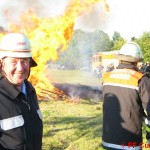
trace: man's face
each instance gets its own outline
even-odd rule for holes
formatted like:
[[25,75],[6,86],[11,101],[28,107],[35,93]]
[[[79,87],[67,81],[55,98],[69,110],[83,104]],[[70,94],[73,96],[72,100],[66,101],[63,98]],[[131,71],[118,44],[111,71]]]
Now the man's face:
[[5,75],[10,82],[16,85],[21,85],[26,78],[27,78],[29,74],[30,64],[29,66],[30,58],[17,58],[7,57],[3,59],[2,64],[2,68],[5,74]]

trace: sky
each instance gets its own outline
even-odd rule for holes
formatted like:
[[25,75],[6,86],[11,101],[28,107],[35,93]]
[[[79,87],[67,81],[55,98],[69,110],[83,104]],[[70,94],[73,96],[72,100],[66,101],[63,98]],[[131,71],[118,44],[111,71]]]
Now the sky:
[[110,14],[108,22],[108,26],[106,30],[107,32],[111,33],[115,30],[120,32],[122,36],[123,36],[127,39],[134,36],[137,37],[141,36],[144,32],[149,32],[150,30],[150,19],[149,21],[150,15],[150,0],[107,0],[110,7]]
[[[105,32],[111,37],[115,31],[120,33],[120,34],[124,39],[128,40],[132,37],[136,37],[138,38],[145,32],[149,32],[150,30],[150,8],[149,10],[150,4],[150,0],[106,0],[106,1],[109,6],[109,12],[107,12],[103,4],[101,3],[97,4],[92,7],[92,11],[88,14],[86,13],[76,19],[75,29],[81,29],[87,31],[103,30]],[[7,27],[9,22],[16,22],[18,19],[20,14],[24,12],[29,8],[34,8],[40,16],[51,17],[55,17],[60,15],[63,14],[68,0],[37,0],[35,4],[35,0],[13,0],[13,3],[10,4],[10,0],[0,0],[0,26],[2,26]]]

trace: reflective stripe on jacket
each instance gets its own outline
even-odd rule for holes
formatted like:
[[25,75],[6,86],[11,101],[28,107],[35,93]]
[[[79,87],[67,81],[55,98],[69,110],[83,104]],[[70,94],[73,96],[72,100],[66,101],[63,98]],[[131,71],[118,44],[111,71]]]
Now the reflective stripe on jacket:
[[24,125],[24,120],[22,115],[18,115],[20,116],[17,116],[5,119],[1,120],[0,121],[0,125],[1,129],[6,131],[7,130],[13,129],[19,127],[20,127]]
[[109,73],[104,74],[103,79],[103,86],[107,85],[111,85],[116,86],[129,88],[138,90],[138,83],[139,79],[142,79],[140,78],[144,75],[140,73],[130,69],[117,69],[111,72],[107,72]]
[[[131,143],[129,143],[130,145],[126,146],[122,144],[123,145],[111,144],[111,143],[107,143],[107,142],[102,141],[102,144],[104,147],[107,147],[107,150],[108,148],[111,148],[111,149],[120,149],[120,150],[141,150],[142,147],[143,147],[142,143],[139,143],[140,145],[138,145],[138,146],[134,145],[134,143],[131,142]],[[135,144],[136,144],[136,143]]]

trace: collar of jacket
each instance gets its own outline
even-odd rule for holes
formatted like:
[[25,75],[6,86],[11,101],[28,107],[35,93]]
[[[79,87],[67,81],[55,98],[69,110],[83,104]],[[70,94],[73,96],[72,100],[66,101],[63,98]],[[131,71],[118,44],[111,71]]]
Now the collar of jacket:
[[117,68],[118,69],[131,69],[137,71],[138,71],[138,70],[135,64],[133,63],[120,63]]
[[[1,92],[6,95],[12,99],[14,99],[21,93],[13,84],[9,82],[7,78],[3,77],[0,79],[0,92]],[[29,92],[33,91],[33,88],[29,88],[31,89],[28,89],[28,93]],[[26,86],[28,86],[27,83],[28,85],[27,81],[25,82]]]

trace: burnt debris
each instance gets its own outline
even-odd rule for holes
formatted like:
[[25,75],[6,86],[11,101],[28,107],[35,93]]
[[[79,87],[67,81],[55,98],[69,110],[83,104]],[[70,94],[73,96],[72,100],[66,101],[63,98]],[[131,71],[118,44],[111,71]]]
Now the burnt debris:
[[78,84],[62,83],[53,83],[54,86],[65,93],[65,94],[71,98],[77,97],[81,99],[88,100],[94,99],[95,100],[102,100],[102,92],[101,87],[91,86]]

